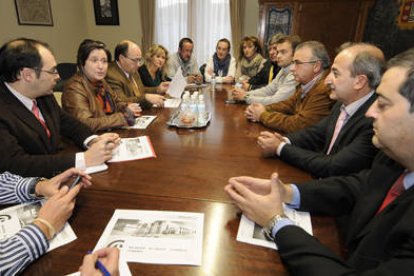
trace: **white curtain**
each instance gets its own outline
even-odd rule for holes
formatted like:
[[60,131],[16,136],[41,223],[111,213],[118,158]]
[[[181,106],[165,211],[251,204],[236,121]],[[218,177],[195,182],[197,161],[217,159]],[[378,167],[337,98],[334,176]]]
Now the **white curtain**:
[[207,62],[208,57],[214,54],[217,40],[224,38],[231,40],[231,30],[229,0],[157,0],[156,13],[156,42],[163,45],[173,53],[177,51],[179,40],[183,37],[190,37],[194,42],[195,46],[194,53],[200,66]]
[[172,53],[177,51],[180,38],[187,36],[187,31],[188,9],[187,0],[156,0],[156,7],[155,16],[156,20],[155,24],[155,42],[162,45],[168,49]]

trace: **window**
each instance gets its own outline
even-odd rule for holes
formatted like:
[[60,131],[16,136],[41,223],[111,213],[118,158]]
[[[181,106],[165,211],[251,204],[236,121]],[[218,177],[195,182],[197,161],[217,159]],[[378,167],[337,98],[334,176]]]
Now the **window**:
[[231,34],[230,17],[229,0],[156,0],[155,42],[164,46],[169,50],[171,54],[177,52],[179,40],[183,37],[190,37],[195,43],[194,54],[198,61],[199,65],[206,63],[208,58],[214,53],[217,40],[224,38],[228,38],[231,42]]

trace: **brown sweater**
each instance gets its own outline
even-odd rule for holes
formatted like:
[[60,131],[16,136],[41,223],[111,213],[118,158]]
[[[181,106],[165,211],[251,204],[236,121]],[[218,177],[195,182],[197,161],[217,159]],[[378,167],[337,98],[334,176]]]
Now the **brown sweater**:
[[302,100],[301,97],[302,90],[300,84],[296,89],[295,94],[283,101],[265,106],[267,110],[260,115],[260,120],[265,126],[275,130],[287,133],[296,131],[315,124],[330,113],[331,108],[335,102],[328,97],[331,92],[330,87],[324,83],[326,76],[330,73],[327,70],[308,92]]

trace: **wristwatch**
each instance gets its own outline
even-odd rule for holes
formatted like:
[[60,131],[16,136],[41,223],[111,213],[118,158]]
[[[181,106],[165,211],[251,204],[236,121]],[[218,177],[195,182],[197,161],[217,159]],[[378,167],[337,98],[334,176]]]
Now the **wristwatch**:
[[42,181],[47,180],[47,179],[42,177],[38,177],[37,179],[36,177],[30,185],[29,190],[29,194],[31,197],[42,198],[44,197],[42,196],[37,196],[36,193],[36,187],[38,183]]
[[272,235],[272,231],[276,224],[283,219],[289,218],[284,214],[275,214],[270,220],[263,228],[263,231],[266,238],[272,241],[274,241],[274,237]]

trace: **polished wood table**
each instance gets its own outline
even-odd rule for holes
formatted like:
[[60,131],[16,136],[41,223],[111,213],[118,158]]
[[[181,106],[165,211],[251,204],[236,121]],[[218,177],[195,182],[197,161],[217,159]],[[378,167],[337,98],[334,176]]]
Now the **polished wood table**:
[[[122,137],[149,136],[156,153],[156,158],[109,164],[108,171],[93,175],[93,186],[80,192],[74,213],[69,222],[77,235],[78,239],[41,257],[25,271],[25,275],[63,275],[77,271],[83,256],[88,250],[93,249],[115,209],[165,210],[174,211],[200,212],[205,214],[202,266],[159,265],[135,263],[128,263],[133,275],[285,275],[287,272],[276,251],[235,241],[241,213],[228,198],[223,189],[229,177],[243,175],[267,178],[276,170],[284,182],[300,182],[310,179],[309,175],[274,158],[266,159],[261,156],[260,150],[256,144],[256,137],[265,128],[259,124],[246,121],[243,113],[245,106],[240,104],[225,104],[229,94],[228,87],[217,86],[214,92],[209,86],[203,90],[207,103],[207,108],[212,114],[212,120],[206,128],[198,129],[179,129],[167,126],[166,122],[173,111],[169,109],[152,110],[146,113],[157,115],[157,119],[145,130],[121,130],[117,131]],[[314,235],[324,244],[335,252],[340,253],[340,241],[333,218],[312,217]]]

